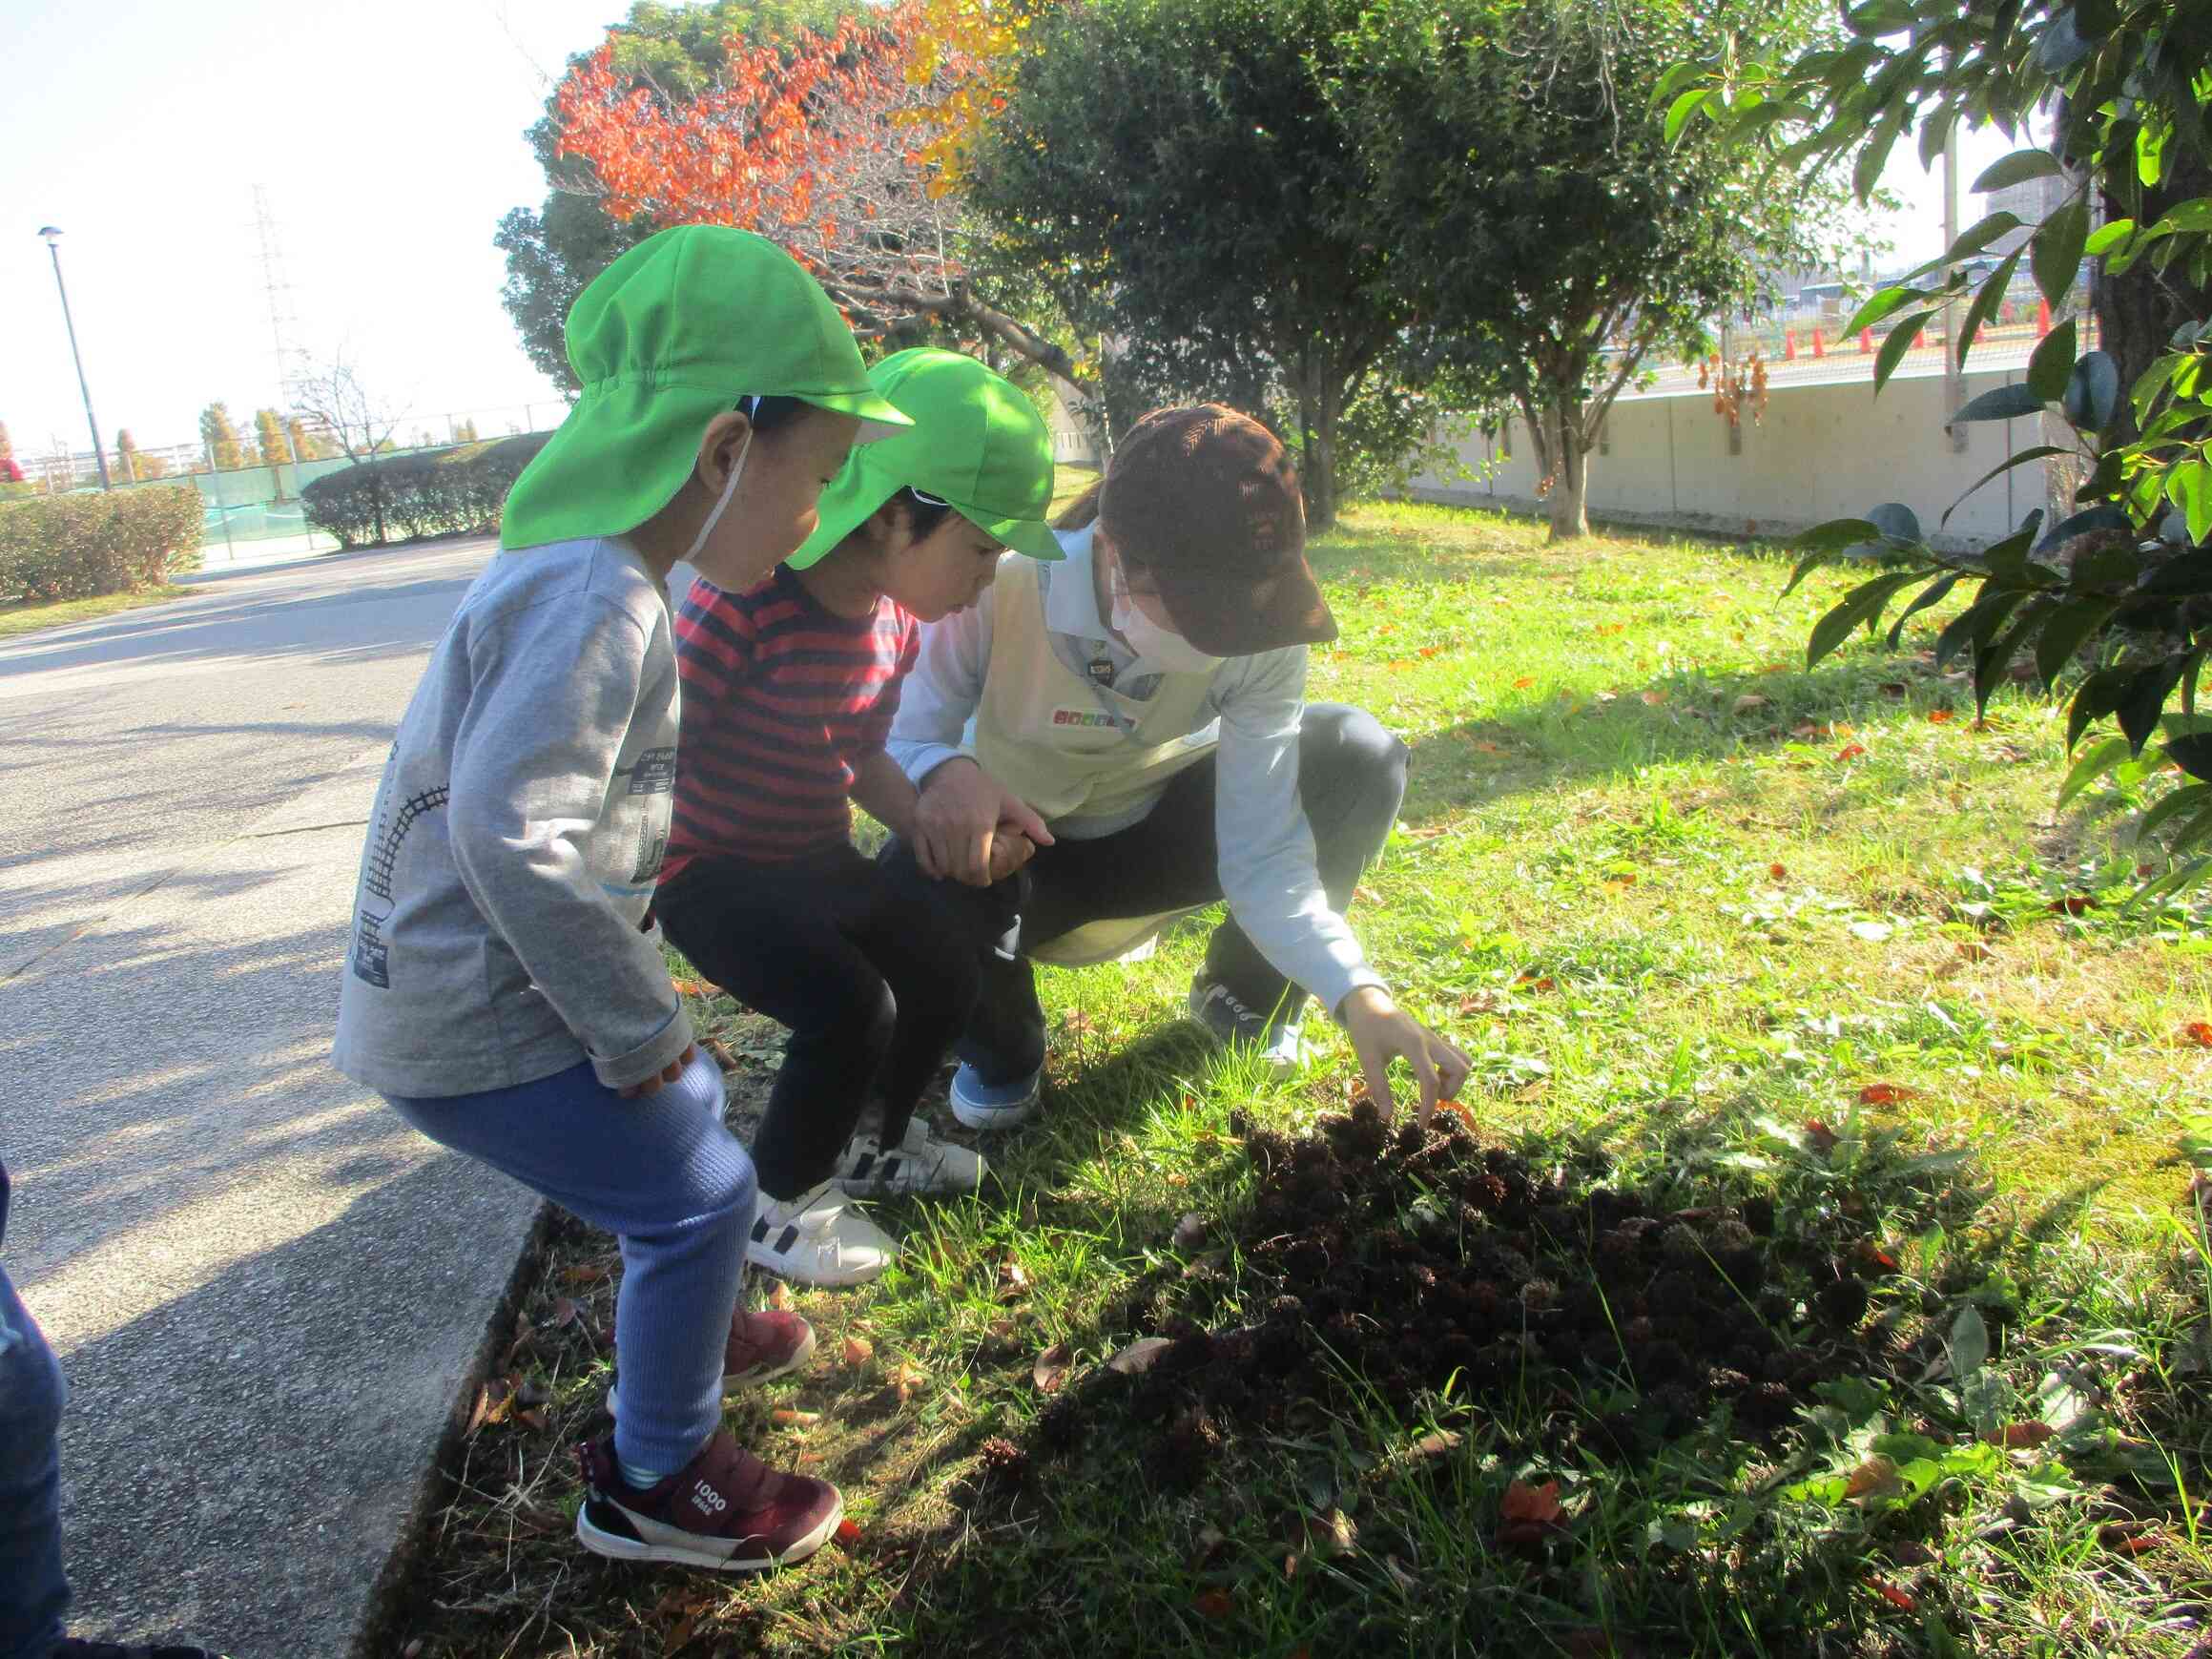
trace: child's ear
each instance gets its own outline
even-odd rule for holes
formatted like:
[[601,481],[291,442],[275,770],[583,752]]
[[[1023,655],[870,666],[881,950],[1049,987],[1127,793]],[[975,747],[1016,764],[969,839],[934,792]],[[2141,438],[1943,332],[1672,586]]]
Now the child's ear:
[[879,550],[889,550],[899,547],[902,532],[909,529],[910,523],[908,512],[896,496],[876,509],[867,522],[871,540]]
[[740,411],[731,410],[718,415],[709,424],[702,435],[695,467],[702,483],[716,495],[728,482],[730,473],[746,450],[754,429],[748,417]]

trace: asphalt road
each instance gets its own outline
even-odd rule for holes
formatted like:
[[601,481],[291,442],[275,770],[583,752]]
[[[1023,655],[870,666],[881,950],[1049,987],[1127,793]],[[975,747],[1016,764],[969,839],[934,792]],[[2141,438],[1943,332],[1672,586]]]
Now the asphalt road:
[[244,1659],[342,1654],[536,1207],[522,1190],[423,1141],[326,1065],[359,841],[383,755],[424,660],[490,545],[479,542],[323,558],[202,578],[192,597],[0,646],[0,1150],[16,1186],[2,1260],[62,1358],[73,1394],[63,1430],[64,1518],[79,1633],[124,1640],[192,1634]]

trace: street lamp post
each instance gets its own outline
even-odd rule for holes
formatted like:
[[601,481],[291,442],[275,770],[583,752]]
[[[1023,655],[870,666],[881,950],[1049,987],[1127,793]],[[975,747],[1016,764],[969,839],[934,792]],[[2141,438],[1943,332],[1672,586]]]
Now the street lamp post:
[[39,235],[48,245],[52,261],[72,350],[87,416],[93,454],[102,489],[113,489],[99,429],[94,414],[83,367],[58,257],[58,240],[63,233],[56,227],[50,225],[41,228]]

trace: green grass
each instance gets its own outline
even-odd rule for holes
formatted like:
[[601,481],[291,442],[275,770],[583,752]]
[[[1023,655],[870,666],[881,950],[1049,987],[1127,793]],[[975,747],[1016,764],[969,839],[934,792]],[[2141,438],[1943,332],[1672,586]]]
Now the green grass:
[[[580,1561],[564,1532],[577,1495],[557,1449],[603,1399],[608,1362],[594,1346],[548,1337],[561,1296],[605,1298],[606,1241],[569,1234],[529,1306],[538,1332],[515,1364],[549,1383],[551,1421],[483,1426],[411,1604],[423,1653],[1344,1654],[2187,1654],[2212,1586],[2204,1486],[2212,1271],[2189,1183],[2211,1054],[2187,1029],[2212,1018],[2212,949],[2198,916],[2126,910],[2133,861],[2113,837],[2117,789],[2055,817],[2064,718],[2024,689],[2007,689],[1977,725],[1967,687],[1926,656],[1940,612],[1891,653],[1863,638],[1807,674],[1802,642],[1848,580],[1817,578],[1781,601],[1784,564],[1737,550],[1604,539],[1551,550],[1535,527],[1450,509],[1360,508],[1314,550],[1344,636],[1314,658],[1310,695],[1366,706],[1414,746],[1414,781],[1397,834],[1362,886],[1353,922],[1400,998],[1474,1057],[1467,1104],[1479,1130],[1547,1160],[1600,1152],[1681,1201],[1768,1191],[1809,1228],[1841,1215],[1899,1259],[1881,1299],[1920,1348],[1766,1453],[1713,1428],[1641,1473],[1579,1462],[1516,1400],[1448,1396],[1317,1421],[1297,1441],[1240,1443],[1195,1494],[1156,1487],[1131,1448],[1096,1447],[1013,1495],[981,1481],[977,1446],[1024,1433],[1043,1404],[1031,1362],[1059,1341],[1088,1365],[1124,1340],[1110,1311],[1189,1210],[1233,1215],[1251,1179],[1230,1113],[1293,1130],[1343,1104],[1357,1068],[1333,1029],[1311,1074],[1275,1087],[1213,1057],[1173,1018],[1206,930],[1187,923],[1147,964],[1042,975],[1054,1037],[1045,1116],[991,1151],[1001,1185],[974,1202],[892,1208],[902,1263],[866,1291],[798,1296],[829,1356],[808,1379],[732,1407],[734,1428],[764,1457],[837,1479],[861,1540],[764,1582],[621,1571]],[[1560,1479],[1573,1530],[1536,1557],[1492,1545],[1501,1492],[1513,1478]],[[1331,1508],[1356,1524],[1352,1548],[1285,1560],[1284,1517]],[[719,1001],[704,1011],[755,1086],[774,1063],[770,1030]],[[1913,1501],[1842,1497],[1845,1475],[1886,1447],[1907,1470]],[[2042,1418],[2066,1428],[2041,1451],[1997,1452],[1973,1431]],[[1994,1334],[1986,1365],[1962,1351],[1977,1323]]]
[[0,603],[0,640],[49,629],[92,620],[129,610],[188,596],[189,589],[166,584],[134,592],[63,601],[22,601]]

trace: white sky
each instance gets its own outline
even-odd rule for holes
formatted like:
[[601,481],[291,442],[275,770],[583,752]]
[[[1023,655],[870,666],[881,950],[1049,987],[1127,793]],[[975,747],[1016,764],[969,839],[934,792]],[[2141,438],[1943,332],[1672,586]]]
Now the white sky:
[[[542,200],[543,179],[523,136],[567,55],[595,43],[628,0],[233,0],[214,7],[161,0],[110,0],[91,10],[41,0],[0,0],[0,413],[21,456],[41,452],[57,437],[81,449],[88,437],[40,225],[62,227],[61,256],[103,442],[127,425],[143,447],[196,440],[198,409],[221,397],[243,426],[255,408],[279,400],[252,187],[266,185],[279,227],[297,344],[320,355],[344,343],[372,385],[403,401],[434,430],[438,415],[556,402],[556,393],[525,361],[498,298],[505,265],[490,238],[506,209]],[[1912,206],[1890,233],[1906,259],[1940,252],[1940,186],[1901,145],[1885,181]],[[1987,133],[1962,145],[1964,182],[2008,147]],[[1971,196],[1961,202],[1962,225],[1980,216]]]

